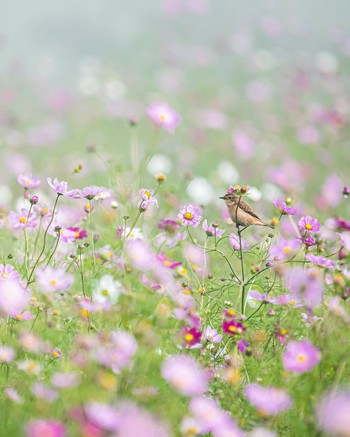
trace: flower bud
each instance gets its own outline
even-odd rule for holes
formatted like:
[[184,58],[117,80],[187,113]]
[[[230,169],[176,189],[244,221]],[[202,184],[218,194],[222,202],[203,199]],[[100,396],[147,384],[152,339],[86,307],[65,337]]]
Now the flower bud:
[[29,200],[32,205],[37,204],[39,201],[39,197],[35,195],[31,197],[30,200]]

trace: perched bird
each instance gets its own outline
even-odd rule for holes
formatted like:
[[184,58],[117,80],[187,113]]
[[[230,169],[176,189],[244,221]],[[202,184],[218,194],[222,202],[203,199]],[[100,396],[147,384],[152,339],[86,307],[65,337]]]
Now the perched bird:
[[267,226],[271,228],[274,227],[261,220],[251,207],[251,206],[241,199],[240,196],[235,193],[226,193],[225,196],[219,198],[224,200],[227,206],[229,214],[232,220],[238,228],[239,226],[246,227],[252,225],[256,225]]

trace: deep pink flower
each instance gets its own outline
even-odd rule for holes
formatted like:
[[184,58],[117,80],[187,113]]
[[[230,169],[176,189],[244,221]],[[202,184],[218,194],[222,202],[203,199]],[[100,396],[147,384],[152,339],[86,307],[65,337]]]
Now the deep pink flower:
[[213,224],[209,226],[206,219],[203,223],[202,225],[202,229],[206,232],[207,236],[215,236],[219,238],[222,236],[225,231],[225,230],[217,228],[219,227]]
[[235,321],[236,320],[232,320],[228,321],[224,321],[222,325],[222,328],[225,333],[231,335],[239,335],[243,333],[246,329],[241,322]]
[[191,204],[187,204],[189,205],[184,206],[179,212],[177,216],[180,220],[183,226],[190,226],[197,227],[202,219],[201,214],[201,208],[198,207]]
[[327,434],[338,437],[350,437],[350,390],[332,390],[323,396],[317,408],[317,420],[318,428]]
[[32,189],[38,187],[40,184],[41,183],[39,178],[37,176],[33,176],[31,173],[27,172],[28,173],[20,174],[17,179],[17,180],[20,185],[26,189]]
[[285,370],[295,373],[301,373],[308,372],[314,367],[319,364],[321,357],[320,351],[315,347],[314,347],[310,341],[306,340],[298,341],[300,342],[295,341],[288,343],[286,350],[283,355],[283,363]]
[[273,416],[278,414],[283,411],[288,410],[292,405],[292,401],[290,397],[284,390],[273,387],[263,387],[257,384],[251,384],[246,387],[244,391],[245,395],[248,400],[258,411],[261,415],[266,416]]
[[311,247],[316,245],[314,238],[309,235],[306,234],[306,236],[298,239],[307,247]]
[[67,273],[64,269],[60,268],[55,269],[48,265],[44,270],[37,270],[36,275],[38,285],[40,289],[44,293],[51,293],[57,291],[64,291],[68,290],[71,286],[74,280],[74,276]]
[[33,212],[32,210],[28,216],[29,211],[25,208],[22,208],[19,214],[13,211],[10,212],[8,216],[9,222],[13,229],[16,229],[33,228],[37,226],[37,218]]
[[320,224],[317,219],[313,218],[309,216],[304,216],[306,217],[303,217],[299,220],[298,225],[301,232],[318,232],[320,229]]
[[189,356],[185,355],[172,355],[165,360],[162,366],[162,375],[172,386],[176,390],[180,393],[186,396],[200,396],[207,390],[208,384],[208,375],[200,365],[199,363]]
[[164,265],[168,268],[173,269],[177,267],[183,263],[181,262],[176,262],[167,257],[165,253],[161,253],[157,255],[157,260],[161,262],[160,263]]
[[75,240],[80,239],[84,239],[88,237],[88,234],[86,230],[85,229],[81,229],[78,227],[68,227],[67,229],[70,231],[74,232],[74,234]]
[[243,354],[244,354],[249,350],[250,346],[249,342],[243,339],[242,339],[237,342],[237,347],[239,351]]
[[171,235],[174,235],[176,232],[180,227],[179,223],[175,220],[171,219],[163,219],[157,224],[158,228],[162,230]]
[[195,327],[191,327],[183,326],[181,330],[181,335],[183,339],[185,344],[187,347],[191,347],[200,344],[201,339],[202,335],[201,331],[197,330]]
[[61,423],[54,420],[34,420],[28,423],[25,428],[26,436],[29,437],[66,437],[66,430],[65,426]]
[[[240,249],[239,237],[236,234],[232,233],[229,235],[229,239],[230,245],[235,249],[233,250],[239,251]],[[250,248],[249,244],[243,239],[241,237],[241,245],[242,251],[248,251]]]
[[175,128],[179,125],[181,120],[179,115],[174,109],[170,107],[165,103],[160,102],[158,103],[154,103],[150,105],[147,111],[148,115],[153,122],[158,126],[162,127],[169,132],[173,132]]

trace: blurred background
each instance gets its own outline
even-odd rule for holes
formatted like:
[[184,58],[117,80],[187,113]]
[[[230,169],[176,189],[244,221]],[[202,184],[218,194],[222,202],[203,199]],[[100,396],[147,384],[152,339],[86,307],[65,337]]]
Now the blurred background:
[[170,177],[170,190],[186,192],[187,196],[209,205],[229,184],[244,183],[256,188],[254,200],[269,199],[291,194],[301,202],[312,202],[320,210],[336,206],[343,185],[347,183],[350,160],[348,130],[350,109],[349,92],[349,74],[350,40],[348,21],[349,3],[344,0],[330,1],[298,0],[233,2],[229,0],[133,0],[126,2],[111,0],[72,1],[64,0],[59,2],[36,0],[29,3],[14,0],[3,3],[0,21],[0,106],[0,134],[1,156],[5,166],[1,179],[3,196],[11,196],[14,177],[21,172],[30,171],[75,181],[74,167],[81,163],[83,167],[80,177],[92,183],[113,184],[118,173],[126,182],[132,180],[130,146],[136,130],[129,126],[129,118],[137,120],[137,133],[141,156],[147,154],[153,146],[154,129],[146,114],[147,105],[155,101],[165,101],[182,115],[182,123],[174,135],[163,132],[156,146],[156,154],[142,178],[143,184],[150,183],[155,171],[165,171]]

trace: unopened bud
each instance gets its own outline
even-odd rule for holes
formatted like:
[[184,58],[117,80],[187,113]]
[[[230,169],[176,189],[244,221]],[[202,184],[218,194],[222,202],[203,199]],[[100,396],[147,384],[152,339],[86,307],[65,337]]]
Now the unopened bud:
[[30,198],[30,203],[33,205],[38,203],[39,201],[39,197],[35,195]]

